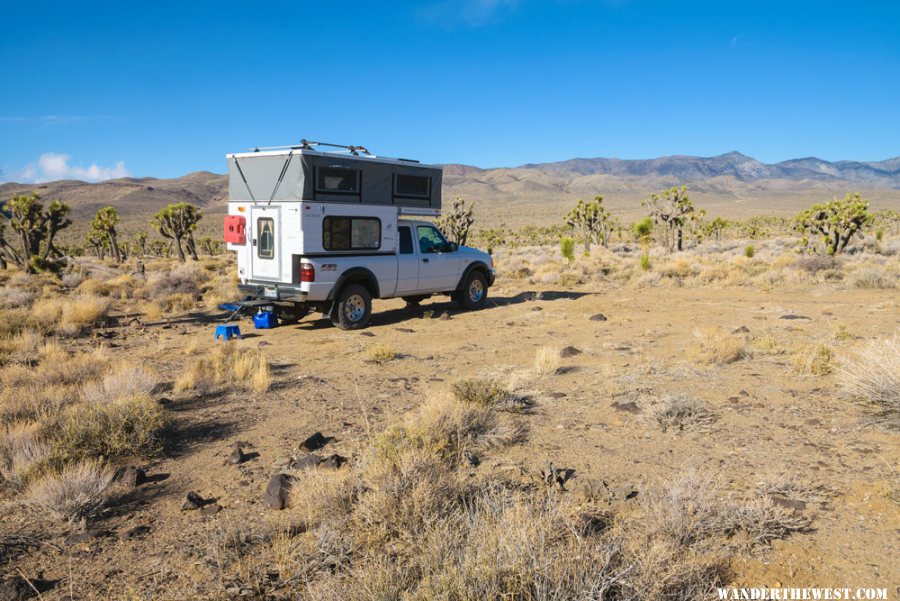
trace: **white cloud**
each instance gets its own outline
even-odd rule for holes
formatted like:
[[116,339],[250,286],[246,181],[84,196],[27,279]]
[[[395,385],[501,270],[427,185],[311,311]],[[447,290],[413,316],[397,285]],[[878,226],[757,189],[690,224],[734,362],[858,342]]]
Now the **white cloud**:
[[119,161],[112,166],[106,167],[93,163],[86,167],[70,164],[71,157],[65,154],[50,152],[41,155],[36,162],[28,164],[18,173],[13,175],[13,179],[26,183],[38,183],[62,179],[75,179],[93,182],[124,177],[128,177],[130,173],[125,166],[124,161]]

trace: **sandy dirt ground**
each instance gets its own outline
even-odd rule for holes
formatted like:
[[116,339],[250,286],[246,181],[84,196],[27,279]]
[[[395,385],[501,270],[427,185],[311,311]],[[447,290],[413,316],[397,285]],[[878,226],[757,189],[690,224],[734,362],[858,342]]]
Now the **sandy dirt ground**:
[[[762,337],[781,349],[828,340],[839,360],[865,339],[888,337],[900,327],[900,294],[895,290],[808,290],[767,292],[746,288],[616,288],[560,292],[501,281],[492,290],[488,309],[466,314],[438,297],[410,310],[400,301],[375,301],[372,327],[359,332],[342,332],[314,315],[295,325],[259,331],[243,320],[244,340],[227,343],[262,349],[274,364],[274,385],[268,393],[236,392],[199,398],[163,391],[175,416],[175,440],[162,458],[144,464],[152,480],[115,502],[96,535],[55,539],[16,560],[23,571],[56,583],[43,599],[228,597],[228,581],[214,584],[219,573],[215,553],[217,533],[236,525],[252,528],[280,517],[261,502],[266,483],[281,459],[297,451],[298,444],[315,431],[334,438],[323,451],[356,458],[371,436],[404,418],[428,396],[461,378],[491,375],[512,383],[536,400],[527,443],[496,453],[475,469],[536,474],[547,461],[577,470],[569,495],[601,487],[624,509],[648,486],[692,469],[723,480],[735,493],[748,492],[763,478],[791,476],[821,491],[798,510],[812,517],[813,530],[778,541],[763,553],[734,560],[733,584],[751,586],[886,587],[895,599],[900,583],[900,507],[890,496],[897,489],[900,454],[896,434],[867,423],[862,407],[839,397],[834,375],[800,376],[792,368],[789,353],[759,352],[724,366],[704,366],[691,361],[689,351],[698,329],[721,326],[727,333],[745,326],[748,344]],[[117,328],[108,342],[115,352],[152,365],[170,385],[193,355],[211,346],[218,312],[185,316],[163,324]],[[658,397],[680,392],[703,401],[716,419],[706,428],[684,432],[663,431],[647,417]],[[534,370],[535,352],[545,346],[581,351],[564,359],[558,373],[537,377]],[[188,490],[216,499],[223,510],[211,518],[179,509]],[[367,352],[375,345],[387,345],[399,354],[395,360],[375,363]],[[226,460],[236,442],[252,457],[237,467]],[[9,514],[0,523],[7,532],[28,532]],[[840,328],[853,336],[833,339]]]

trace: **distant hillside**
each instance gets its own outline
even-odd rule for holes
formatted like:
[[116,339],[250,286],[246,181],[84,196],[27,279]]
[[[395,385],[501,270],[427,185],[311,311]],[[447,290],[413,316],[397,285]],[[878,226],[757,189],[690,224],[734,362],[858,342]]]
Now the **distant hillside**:
[[[523,165],[515,168],[483,169],[470,165],[450,164],[444,166],[444,198],[460,196],[477,202],[477,212],[483,220],[512,226],[559,221],[576,199],[604,195],[607,206],[629,219],[641,214],[640,201],[662,188],[682,183],[688,184],[695,203],[712,214],[735,217],[763,214],[790,215],[812,202],[843,196],[847,192],[860,191],[872,201],[873,207],[900,209],[900,157],[877,162],[827,161],[815,158],[795,159],[768,165],[736,151],[715,157],[673,156],[642,160],[628,160],[604,158],[577,158],[559,162]],[[195,172],[175,179],[125,178],[92,184],[69,180],[30,185],[9,183],[0,185],[0,198],[34,190],[46,198],[58,198],[71,204],[75,218],[89,218],[98,208],[108,205],[117,206],[124,217],[147,215],[172,202],[190,202],[214,213],[223,211],[227,196],[226,176],[207,172]]]

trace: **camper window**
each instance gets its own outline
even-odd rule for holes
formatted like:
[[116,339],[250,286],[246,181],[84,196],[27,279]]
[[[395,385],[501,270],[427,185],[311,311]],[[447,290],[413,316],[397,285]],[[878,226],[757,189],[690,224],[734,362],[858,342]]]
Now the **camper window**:
[[348,194],[359,195],[359,176],[360,172],[357,170],[339,167],[318,167],[316,170],[316,191],[323,193]]
[[399,174],[395,174],[394,179],[394,195],[400,197],[426,199],[430,199],[430,190],[431,178],[426,176],[422,176]]
[[380,248],[381,221],[376,218],[328,216],[323,219],[323,249],[330,251],[353,250],[376,250]]
[[270,259],[274,258],[274,220],[271,218],[259,218],[257,224],[259,235],[257,250],[259,258]]

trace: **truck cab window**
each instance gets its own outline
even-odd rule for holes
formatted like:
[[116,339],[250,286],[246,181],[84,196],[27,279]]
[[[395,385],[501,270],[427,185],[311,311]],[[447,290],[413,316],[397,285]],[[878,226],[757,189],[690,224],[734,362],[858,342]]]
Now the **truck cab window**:
[[413,254],[413,246],[411,230],[409,227],[399,227],[399,250],[400,254]]
[[270,259],[274,258],[274,220],[271,218],[259,218],[257,223],[258,235],[258,243],[257,250],[259,258]]
[[433,253],[446,252],[450,249],[449,245],[437,228],[430,226],[417,226],[417,235],[419,239],[420,253]]

